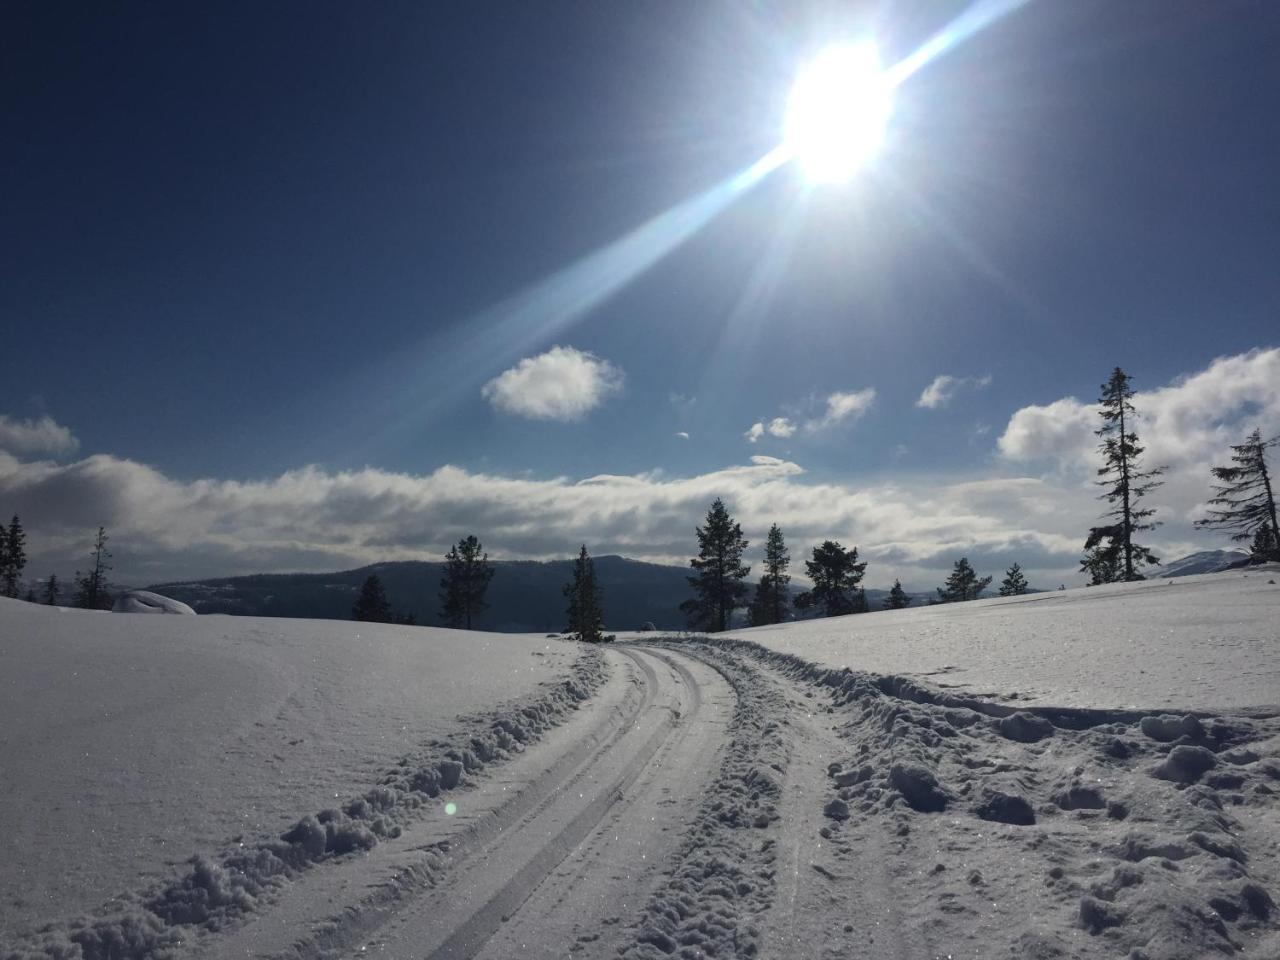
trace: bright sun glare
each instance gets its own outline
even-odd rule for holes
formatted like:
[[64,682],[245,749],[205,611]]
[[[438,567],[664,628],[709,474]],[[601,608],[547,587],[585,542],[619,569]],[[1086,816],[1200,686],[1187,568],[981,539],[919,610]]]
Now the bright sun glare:
[[798,161],[809,179],[819,182],[836,182],[847,180],[865,163],[881,143],[891,107],[891,85],[882,74],[874,44],[830,46],[801,71],[792,89],[788,105],[785,133],[785,144],[792,157]]

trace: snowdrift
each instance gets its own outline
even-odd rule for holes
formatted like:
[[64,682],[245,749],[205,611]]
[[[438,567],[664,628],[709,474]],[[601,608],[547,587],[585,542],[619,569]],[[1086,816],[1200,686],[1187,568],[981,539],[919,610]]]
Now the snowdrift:
[[152,592],[139,590],[126,592],[116,599],[111,612],[120,613],[196,615],[196,611],[187,604]]

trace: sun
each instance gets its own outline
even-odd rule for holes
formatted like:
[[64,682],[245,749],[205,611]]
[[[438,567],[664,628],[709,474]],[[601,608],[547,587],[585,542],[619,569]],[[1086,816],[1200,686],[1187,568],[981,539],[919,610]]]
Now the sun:
[[803,68],[793,85],[788,104],[785,132],[785,147],[811,181],[829,183],[847,180],[865,164],[881,144],[892,106],[891,85],[881,72],[877,53],[873,43],[829,47]]

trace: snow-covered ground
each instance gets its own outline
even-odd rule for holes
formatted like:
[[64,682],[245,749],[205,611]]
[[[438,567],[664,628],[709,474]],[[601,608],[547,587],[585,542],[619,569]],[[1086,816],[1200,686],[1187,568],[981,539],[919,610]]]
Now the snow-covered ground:
[[962,604],[927,606],[733,631],[733,635],[825,665],[920,678],[945,689],[1016,699],[1036,705],[1224,710],[1280,705],[1280,564],[1219,573],[982,600]]
[[553,639],[321,621],[95,614],[0,601],[0,803],[0,957],[69,960],[244,957],[611,958],[795,957],[1196,960],[1213,955],[1275,960],[1280,940],[1280,707],[1280,567],[793,624],[718,637],[630,635],[598,648]]
[[336,807],[374,785],[385,771],[459,728],[458,716],[482,714],[506,702],[533,699],[541,686],[568,675],[581,650],[561,640],[348,622],[196,616],[144,616],[54,608],[0,598],[0,800],[5,828],[0,834],[0,933],[10,933],[36,921],[69,918],[96,908],[113,896],[142,888],[194,854],[278,834],[305,815]]

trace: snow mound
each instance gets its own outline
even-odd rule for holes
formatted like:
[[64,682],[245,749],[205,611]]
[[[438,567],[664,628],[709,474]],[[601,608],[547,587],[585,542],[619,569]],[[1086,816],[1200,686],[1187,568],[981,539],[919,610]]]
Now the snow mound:
[[196,615],[196,611],[185,603],[152,592],[138,590],[124,593],[115,601],[111,612],[120,613]]

